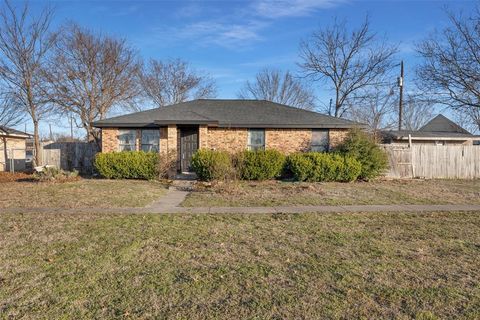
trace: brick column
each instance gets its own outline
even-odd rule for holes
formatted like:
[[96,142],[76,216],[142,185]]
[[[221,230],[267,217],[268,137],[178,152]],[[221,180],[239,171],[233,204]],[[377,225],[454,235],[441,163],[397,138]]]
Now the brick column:
[[111,152],[118,151],[118,128],[102,128],[102,132],[101,136],[102,140],[102,152]]
[[200,125],[199,128],[199,149],[204,149],[208,148],[208,127],[205,125]]
[[177,129],[176,125],[168,125],[167,130],[167,148],[168,152],[173,151],[171,152],[176,152],[177,150]]

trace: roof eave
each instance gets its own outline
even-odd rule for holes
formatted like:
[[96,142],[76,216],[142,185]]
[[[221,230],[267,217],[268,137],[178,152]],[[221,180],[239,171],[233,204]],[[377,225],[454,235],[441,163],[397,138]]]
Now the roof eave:
[[340,129],[363,128],[367,127],[362,125],[340,124],[266,124],[261,124],[255,123],[257,124],[247,123],[220,123],[218,126],[222,128],[274,128],[307,129],[317,128],[320,129]]
[[[476,136],[456,137],[446,137],[432,136],[424,137],[413,136],[409,137],[412,139],[419,140],[442,140],[461,141],[479,139],[480,137],[480,136]],[[408,136],[394,136],[393,138],[397,140],[409,140]]]
[[218,126],[218,121],[208,120],[185,120],[181,121],[177,120],[157,120],[153,122],[158,125],[168,125],[172,124],[179,125],[203,125],[214,126]]

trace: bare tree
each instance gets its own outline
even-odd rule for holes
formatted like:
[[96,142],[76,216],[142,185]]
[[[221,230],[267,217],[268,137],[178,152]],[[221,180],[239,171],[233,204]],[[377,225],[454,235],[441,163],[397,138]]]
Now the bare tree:
[[254,82],[247,81],[242,89],[238,92],[238,97],[242,99],[261,99],[271,101],[304,109],[311,110],[315,109],[315,102],[316,98],[312,89],[299,79],[295,79],[289,71],[282,73],[281,71],[274,69],[264,69],[258,73]]
[[480,123],[477,116],[480,105],[480,11],[478,7],[473,15],[466,17],[460,14],[447,13],[450,25],[442,30],[435,32],[417,46],[417,51],[423,58],[423,62],[417,70],[417,74],[425,91],[430,93],[432,98],[437,102],[456,110],[472,116],[471,120],[480,128]]
[[6,1],[0,11],[0,76],[10,92],[16,93],[14,99],[30,117],[33,123],[34,131],[34,144],[35,154],[34,161],[36,165],[40,164],[39,122],[51,111],[48,101],[42,93],[44,89],[44,83],[40,75],[42,68],[49,53],[55,42],[56,36],[49,31],[53,13],[50,8],[45,8],[38,16],[33,17],[26,3],[21,10],[17,10],[10,2]]
[[15,100],[15,95],[5,91],[0,94],[0,126],[15,126],[22,122],[25,118],[26,114],[23,109],[21,105]]
[[[430,120],[432,119],[435,112],[435,101],[431,100],[420,94],[411,93],[407,95],[404,104],[403,110],[402,127],[406,130],[418,130]],[[397,119],[398,122],[398,116]]]
[[333,115],[337,117],[342,117],[348,107],[347,101],[355,92],[369,86],[377,84],[377,80],[393,67],[393,58],[397,51],[396,46],[389,45],[384,41],[378,41],[376,34],[370,31],[368,17],[359,28],[349,33],[346,22],[339,23],[336,19],[332,26],[314,32],[308,40],[302,42],[300,46],[300,57],[302,61],[299,65],[306,76],[316,81],[322,81],[330,84],[335,96]]
[[48,85],[47,96],[59,109],[62,113],[75,116],[77,126],[86,130],[88,141],[95,141],[98,145],[100,141],[99,132],[93,128],[92,123],[97,120],[104,119],[112,108],[127,104],[137,97],[140,91],[137,79],[139,65],[134,52],[124,40],[96,34],[91,31],[73,24],[66,27],[62,32],[49,65],[45,70],[44,77]]
[[216,97],[216,86],[213,80],[206,75],[198,73],[190,67],[188,63],[179,59],[164,62],[152,59],[143,69],[140,73],[140,82],[146,97],[150,99],[159,107],[182,102],[193,99]]
[[380,85],[378,86],[374,86],[365,92],[359,92],[354,95],[356,96],[348,100],[348,114],[351,119],[368,125],[374,136],[378,137],[380,130],[393,128],[396,122],[396,114],[397,96],[395,95],[392,86]]

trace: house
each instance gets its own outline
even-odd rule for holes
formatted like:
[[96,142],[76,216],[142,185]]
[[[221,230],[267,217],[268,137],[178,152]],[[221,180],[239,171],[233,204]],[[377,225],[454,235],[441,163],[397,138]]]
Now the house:
[[26,154],[27,147],[26,146],[26,141],[32,136],[24,132],[11,128],[4,126],[0,126],[0,171],[24,171],[26,168],[27,157]]
[[470,145],[477,144],[480,140],[480,136],[472,134],[457,124],[441,114],[431,120],[418,130],[412,131],[413,130],[387,131],[382,132],[382,139],[384,143],[391,144],[401,144],[405,145],[412,144],[449,145]]
[[163,153],[172,152],[177,155],[178,170],[182,172],[190,171],[190,161],[193,154],[200,148],[229,151],[233,153],[247,149],[253,150],[274,149],[287,153],[312,150],[321,151],[333,148],[342,142],[350,128],[363,125],[358,123],[263,100],[237,100],[199,99],[173,105],[111,118],[95,122],[94,126],[102,129],[102,152],[133,150],[154,151]]

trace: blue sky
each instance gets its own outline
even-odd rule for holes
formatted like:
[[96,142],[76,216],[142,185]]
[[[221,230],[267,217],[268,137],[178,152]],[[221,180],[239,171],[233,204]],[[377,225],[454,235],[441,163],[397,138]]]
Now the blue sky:
[[[263,0],[225,1],[65,1],[49,2],[56,8],[55,26],[71,20],[98,31],[124,38],[146,59],[181,58],[190,62],[194,68],[207,73],[216,80],[218,87],[218,98],[235,98],[238,91],[245,81],[253,78],[262,67],[272,67],[297,72],[299,42],[316,29],[329,24],[334,17],[347,20],[350,26],[356,27],[369,14],[372,30],[392,42],[400,45],[399,60],[403,59],[406,64],[406,91],[413,73],[413,69],[418,60],[414,51],[414,44],[437,28],[440,29],[447,23],[443,8],[468,11],[475,7],[475,1],[395,1],[309,0],[269,1]],[[317,82],[315,86],[321,102],[327,102],[331,96],[326,85]],[[39,10],[47,1],[30,2],[34,11]],[[68,131],[65,127],[54,128],[55,132]],[[46,122],[41,128],[45,134],[48,127]]]

